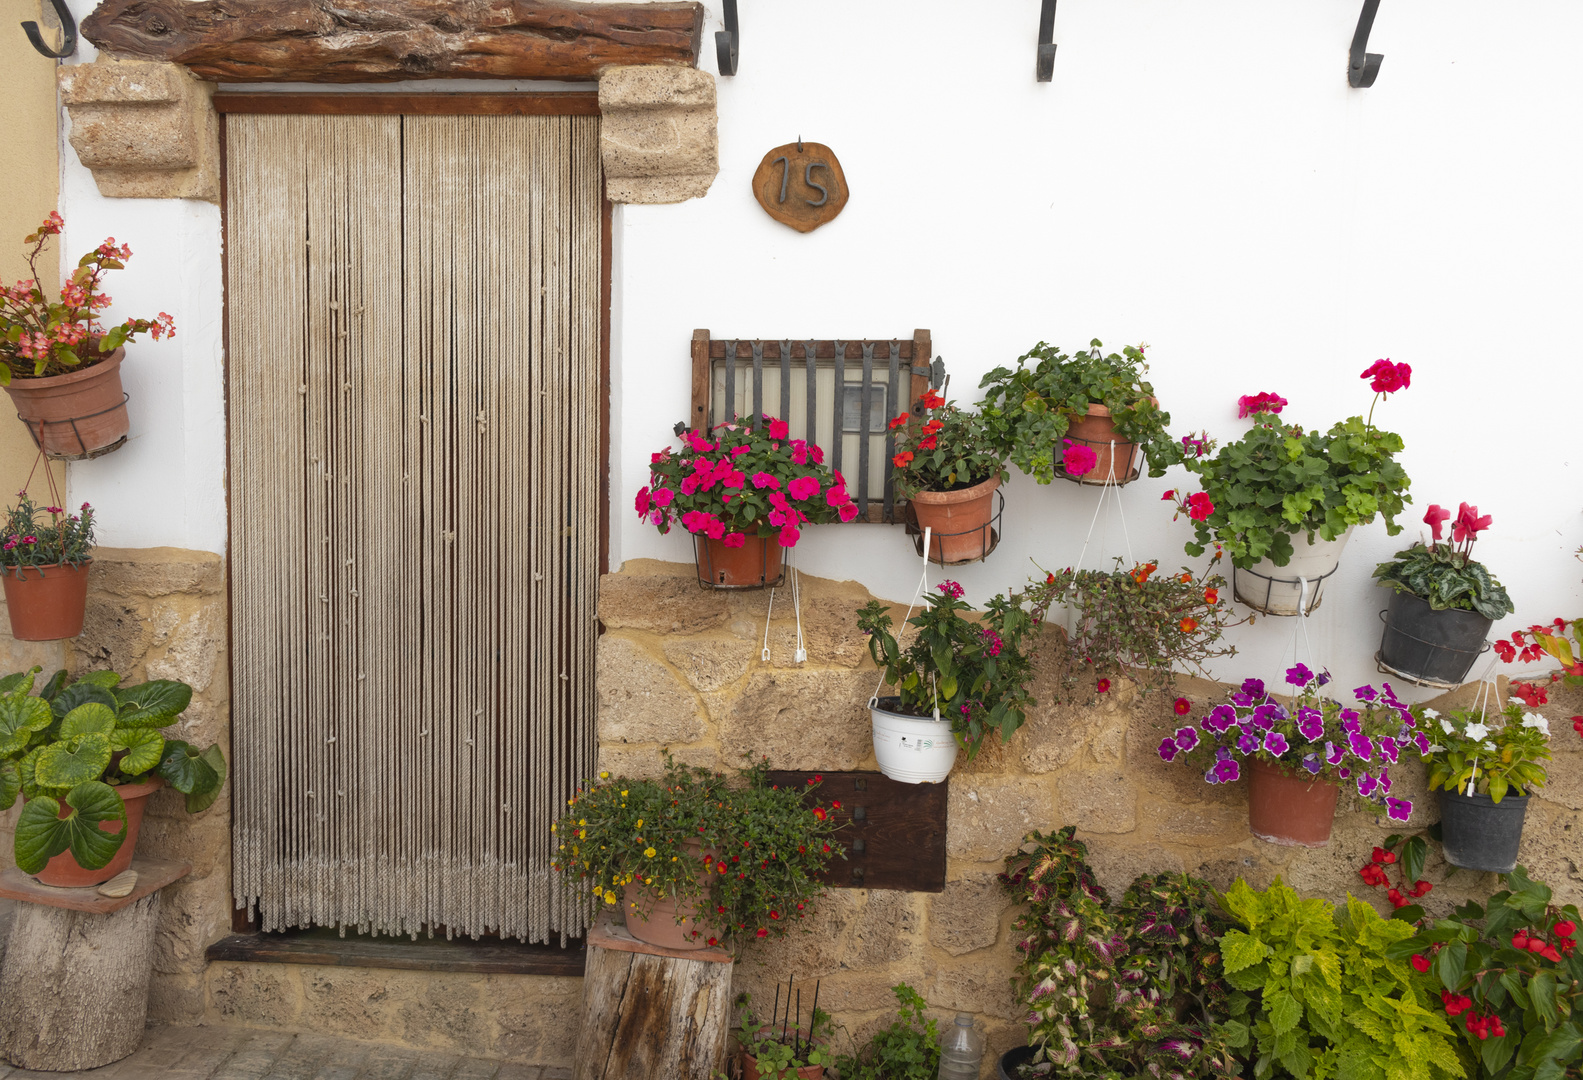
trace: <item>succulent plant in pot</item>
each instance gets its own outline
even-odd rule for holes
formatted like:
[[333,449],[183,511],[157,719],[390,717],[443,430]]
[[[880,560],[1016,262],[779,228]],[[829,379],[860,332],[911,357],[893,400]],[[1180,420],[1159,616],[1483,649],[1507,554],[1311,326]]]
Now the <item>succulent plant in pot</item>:
[[34,695],[36,668],[0,679],[0,809],[9,808],[19,795],[25,800],[15,831],[16,866],[47,884],[68,887],[97,885],[131,865],[146,797],[165,784],[184,794],[188,813],[199,813],[215,802],[226,776],[226,763],[217,745],[202,750],[183,740],[166,738],[160,731],[178,720],[191,700],[191,688],[182,682],[161,679],[123,688],[118,673],[90,672],[74,682],[60,670]]
[[1379,662],[1393,672],[1419,682],[1449,688],[1459,685],[1482,650],[1492,622],[1513,612],[1514,607],[1506,591],[1481,563],[1471,559],[1471,550],[1478,533],[1488,528],[1492,518],[1463,502],[1452,524],[1451,543],[1442,543],[1445,524],[1451,512],[1432,504],[1424,519],[1433,532],[1429,545],[1419,542],[1376,568],[1373,576],[1393,593],[1386,613]]
[[981,409],[990,432],[1006,458],[1045,485],[1058,476],[1084,484],[1124,484],[1138,477],[1146,460],[1150,476],[1160,476],[1181,457],[1181,451],[1166,430],[1171,418],[1161,409],[1146,376],[1145,345],[1125,347],[1121,354],[1104,354],[1101,340],[1093,339],[1088,350],[1068,355],[1042,341],[1017,360],[1016,370],[1000,366],[986,374],[980,384],[985,393]]

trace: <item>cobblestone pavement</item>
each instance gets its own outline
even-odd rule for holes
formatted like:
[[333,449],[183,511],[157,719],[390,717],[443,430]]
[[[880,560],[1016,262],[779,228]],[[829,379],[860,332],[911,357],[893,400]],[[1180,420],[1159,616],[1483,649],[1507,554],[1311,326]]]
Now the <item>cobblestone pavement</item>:
[[139,1050],[123,1060],[100,1068],[73,1072],[45,1072],[13,1068],[0,1063],[0,1080],[58,1080],[69,1077],[115,1080],[349,1080],[570,1080],[571,1069],[517,1064],[336,1037],[234,1027],[196,1027],[162,1026],[149,1029]]

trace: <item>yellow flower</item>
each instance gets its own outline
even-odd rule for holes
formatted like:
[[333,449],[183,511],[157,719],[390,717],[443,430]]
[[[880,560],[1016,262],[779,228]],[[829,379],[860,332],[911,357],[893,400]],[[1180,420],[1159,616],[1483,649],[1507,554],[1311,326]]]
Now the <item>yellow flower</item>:
[[557,832],[558,826],[552,823],[551,830],[552,834]]
[[610,775],[608,771],[602,771],[598,774],[600,779],[608,779]]
[[622,798],[626,798],[628,795],[628,791],[623,789],[620,794]]
[[579,830],[578,835],[578,839],[586,839],[586,830]]
[[651,846],[645,849],[644,854],[646,858],[653,858],[657,854],[656,849]]
[[645,885],[652,885],[653,878],[645,878]]
[[644,823],[643,819],[637,819],[635,827],[641,829]]
[[593,892],[597,895],[602,891],[602,886],[596,882],[592,888]]
[[604,894],[604,902],[609,905],[614,905],[616,902],[616,894],[611,891],[606,891]]
[[674,862],[678,861],[678,857],[674,856],[672,856],[670,861]]
[[580,827],[581,826],[586,826],[586,819],[579,819],[578,823]]

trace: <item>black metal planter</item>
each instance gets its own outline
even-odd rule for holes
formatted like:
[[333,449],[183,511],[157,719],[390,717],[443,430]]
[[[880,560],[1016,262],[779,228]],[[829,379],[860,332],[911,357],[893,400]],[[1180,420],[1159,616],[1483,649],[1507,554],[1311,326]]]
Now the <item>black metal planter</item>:
[[1489,648],[1485,639],[1493,621],[1474,612],[1454,609],[1433,610],[1427,601],[1411,593],[1393,592],[1387,608],[1382,614],[1385,623],[1377,662],[1382,669],[1422,685],[1451,689],[1461,685],[1476,658]]
[[1443,790],[1439,792],[1443,850],[1448,863],[1462,868],[1499,873],[1509,873],[1516,865],[1529,797],[1508,794],[1498,804],[1486,795],[1467,795]]
[[1018,1068],[1031,1062],[1035,1052],[1032,1046],[1024,1045],[1009,1050],[999,1058],[997,1069],[998,1080],[1018,1080]]

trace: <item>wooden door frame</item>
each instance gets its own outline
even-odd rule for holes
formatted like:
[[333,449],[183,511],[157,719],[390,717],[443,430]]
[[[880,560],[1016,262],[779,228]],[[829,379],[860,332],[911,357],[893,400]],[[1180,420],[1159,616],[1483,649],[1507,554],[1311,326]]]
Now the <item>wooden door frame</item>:
[[[226,120],[230,114],[319,115],[579,116],[600,115],[596,91],[540,93],[450,93],[220,92],[212,98],[219,117],[220,166],[219,189],[222,251],[228,253],[228,146]],[[610,494],[611,307],[613,250],[613,208],[601,176],[600,252],[601,256],[600,328],[598,573],[602,577],[609,572]],[[226,571],[228,716],[227,743],[234,718],[234,680],[232,639],[234,523],[230,499],[232,487],[231,465],[230,324],[229,257],[222,256],[222,373],[226,452],[224,471],[227,529]],[[232,892],[232,932],[257,932],[246,906],[238,908]],[[232,829],[236,821],[232,796]]]

